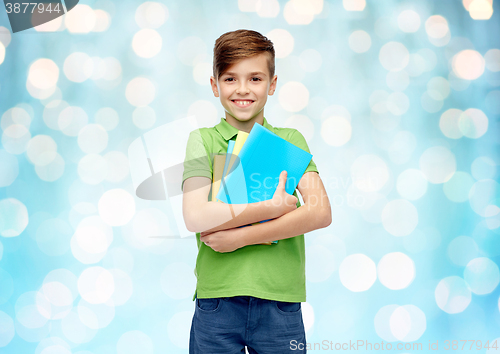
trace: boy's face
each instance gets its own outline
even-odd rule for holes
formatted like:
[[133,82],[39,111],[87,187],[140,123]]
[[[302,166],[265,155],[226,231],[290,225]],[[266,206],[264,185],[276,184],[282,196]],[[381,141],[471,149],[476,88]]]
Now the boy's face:
[[229,67],[225,73],[219,76],[218,82],[212,75],[211,80],[211,84],[215,97],[220,97],[221,103],[225,110],[226,121],[240,130],[249,131],[255,121],[263,125],[263,110],[266,103],[268,95],[273,95],[276,88],[277,76],[271,78],[268,67],[268,53],[262,53],[249,58],[243,59]]

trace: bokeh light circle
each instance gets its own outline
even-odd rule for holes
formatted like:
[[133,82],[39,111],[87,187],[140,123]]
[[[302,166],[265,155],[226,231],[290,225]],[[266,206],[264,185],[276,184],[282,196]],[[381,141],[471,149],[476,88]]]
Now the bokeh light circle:
[[154,109],[148,106],[138,107],[134,110],[132,114],[132,118],[134,125],[141,129],[149,129],[155,124],[156,120],[156,114]]
[[168,17],[169,13],[168,8],[164,4],[150,1],[146,1],[139,5],[135,13],[135,20],[139,27],[144,28],[158,28],[164,24]]
[[75,106],[68,106],[62,110],[59,114],[57,124],[59,129],[66,135],[76,137],[81,129],[88,123],[88,118],[87,114],[83,108]]
[[28,210],[24,204],[20,201],[14,198],[8,198],[0,200],[0,235],[4,237],[15,237],[20,235],[24,231],[28,224],[29,219],[28,214]]
[[7,129],[10,125],[15,124],[19,124],[24,125],[28,130],[32,120],[32,116],[24,109],[20,107],[16,106],[8,109],[2,115],[0,122],[0,128],[3,130]]
[[456,160],[454,155],[448,148],[441,146],[435,146],[429,148],[424,151],[419,160],[419,165],[421,170],[424,174],[429,182],[436,184],[447,182],[452,177],[456,170]]
[[449,314],[454,314],[462,312],[467,308],[471,301],[471,290],[466,282],[463,278],[456,276],[451,276],[443,279],[439,282],[435,290],[435,299],[439,308]]
[[364,254],[352,254],[345,258],[340,265],[339,270],[339,275],[341,283],[349,290],[355,292],[360,292],[368,290],[373,285],[377,278],[376,271],[376,266],[372,259]]
[[434,15],[429,17],[426,21],[425,26],[426,31],[429,37],[435,39],[440,39],[445,37],[449,33],[449,29],[447,20],[443,17],[439,15]]
[[413,10],[403,10],[398,16],[397,20],[399,28],[404,32],[408,33],[412,33],[417,32],[420,27],[421,23],[420,17],[418,13]]
[[79,83],[83,82],[91,77],[93,72],[94,68],[93,62],[89,55],[83,52],[74,52],[66,58],[64,62],[63,69],[64,73],[69,80],[75,82]]
[[450,85],[448,81],[443,77],[434,77],[428,82],[427,87],[427,91],[430,97],[431,96],[433,99],[438,100],[443,100],[447,98],[449,96],[450,92]]
[[135,202],[133,197],[126,191],[122,189],[112,189],[105,192],[99,200],[98,205],[99,214],[105,222],[111,226],[121,226],[126,224],[131,220],[135,213]]
[[408,50],[403,43],[391,41],[383,45],[379,53],[379,58],[380,62],[384,68],[390,71],[398,71],[404,69],[408,65],[410,57]]
[[399,237],[409,235],[416,227],[418,223],[418,212],[416,207],[409,201],[405,199],[398,199],[388,202],[383,208],[381,216],[383,226],[391,235]]
[[474,50],[467,49],[460,52],[456,54],[453,58],[452,63],[453,71],[457,77],[467,80],[474,80],[480,77],[484,73],[485,65],[485,61],[481,54]]
[[19,173],[19,164],[16,156],[5,151],[0,149],[0,188],[9,186],[15,181]]
[[403,305],[405,306],[400,306],[395,309],[390,316],[389,323],[390,329],[395,338],[403,342],[412,342],[418,340],[424,333],[427,326],[425,313],[415,305]]
[[358,156],[351,166],[351,175],[354,185],[360,190],[366,192],[373,192],[380,191],[387,182],[389,178],[389,172],[386,164],[379,156],[372,154]]
[[158,32],[153,29],[142,29],[135,34],[132,40],[132,47],[134,51],[139,57],[146,58],[151,58],[159,54],[162,48],[162,37]]
[[470,108],[461,113],[458,120],[458,127],[463,135],[467,137],[476,139],[482,136],[487,132],[488,128],[488,117],[481,110],[474,108]]
[[497,264],[487,257],[479,257],[471,260],[464,269],[464,279],[468,284],[472,292],[479,295],[484,295],[493,292],[500,282],[500,272]]
[[5,46],[3,44],[3,43],[0,42],[0,65],[4,62],[5,56],[5,51],[6,53]]
[[117,151],[110,151],[104,155],[104,159],[105,159],[108,167],[107,172],[105,179],[108,181],[117,183],[125,179],[129,174],[129,162],[128,158],[124,153]]
[[64,22],[67,29],[70,33],[78,33],[82,34],[91,32],[94,27],[96,23],[96,15],[94,11],[90,6],[83,4],[77,4],[73,9],[65,14],[64,18]]
[[106,177],[108,168],[106,160],[101,155],[97,154],[88,154],[79,160],[77,169],[80,179],[84,182],[91,185],[95,185],[101,183]]
[[481,179],[474,183],[471,188],[469,192],[469,202],[471,207],[474,212],[481,216],[486,217],[488,216],[488,211],[492,205],[495,205],[495,200],[500,190],[500,184],[496,180],[490,179]]
[[463,134],[459,127],[459,119],[463,111],[454,108],[450,108],[441,114],[439,122],[439,127],[442,133],[447,137],[453,139],[457,139],[462,138]]
[[86,326],[81,320],[75,307],[61,320],[61,328],[62,332],[67,339],[72,342],[76,344],[86,343],[92,340],[92,338],[96,335],[97,331]]
[[55,86],[58,80],[59,76],[59,69],[57,65],[52,60],[45,58],[41,58],[32,63],[30,66],[28,74],[28,80],[32,86],[38,89],[42,89],[42,90],[51,88]]
[[24,125],[18,124],[12,124],[5,129],[2,135],[1,140],[4,149],[9,153],[19,155],[26,151],[31,138],[31,134],[29,130]]
[[[311,23],[314,19],[314,15],[311,11],[307,11],[308,7],[307,8],[307,2],[300,0],[291,0],[286,3],[283,10],[283,16],[289,25],[307,25]],[[301,4],[305,4],[306,6],[301,6]]]
[[405,170],[399,175],[397,179],[396,186],[398,193],[404,198],[410,200],[415,200],[419,199],[424,196],[427,190],[427,180],[424,174],[420,170],[411,168]]
[[51,182],[55,181],[62,177],[65,169],[65,162],[60,154],[56,152],[55,158],[51,162],[47,164],[42,166],[38,165],[35,166],[35,171],[37,175],[40,179],[44,181]]
[[156,92],[155,86],[149,79],[142,77],[138,77],[131,80],[127,85],[125,94],[128,102],[132,105],[137,107],[146,106],[150,104],[154,100]]
[[77,141],[79,146],[82,151],[88,154],[97,154],[104,150],[108,143],[108,133],[101,125],[97,124],[88,124],[82,128],[79,132]]
[[107,31],[111,23],[111,17],[109,13],[105,11],[100,9],[97,9],[94,11],[96,20],[95,25],[92,30],[94,32],[102,32]]
[[109,271],[99,266],[86,268],[81,274],[78,279],[78,290],[82,298],[90,304],[101,304],[107,302],[111,297],[115,290],[113,276]]
[[57,144],[51,136],[45,135],[37,135],[30,139],[26,152],[29,159],[32,163],[38,166],[44,166],[52,162],[56,158],[57,154]]
[[0,310],[0,347],[6,347],[11,341],[14,337],[15,333],[14,322],[10,316],[6,313]]
[[325,143],[331,146],[340,146],[344,145],[351,139],[352,131],[352,127],[350,121],[344,117],[340,116],[333,116],[326,119],[322,122],[321,129],[321,135]]
[[305,85],[300,82],[292,81],[284,84],[279,91],[279,101],[282,106],[286,111],[291,112],[297,112],[303,109],[307,106],[309,99],[309,92]]
[[287,57],[293,51],[294,45],[294,38],[291,33],[284,29],[274,29],[264,35],[268,38],[273,42],[275,50],[275,57],[278,59]]
[[413,281],[415,277],[415,265],[413,260],[406,254],[399,252],[395,252],[384,255],[377,265],[377,272],[379,281],[388,288],[392,290],[400,290],[408,287]]
[[491,49],[486,52],[486,53],[484,57],[485,61],[486,68],[491,71],[496,72],[500,71],[500,49]]
[[350,34],[348,41],[349,42],[349,46],[354,52],[358,53],[362,53],[366,52],[370,49],[372,42],[371,44],[371,39],[370,35],[366,32],[362,30],[356,30]]

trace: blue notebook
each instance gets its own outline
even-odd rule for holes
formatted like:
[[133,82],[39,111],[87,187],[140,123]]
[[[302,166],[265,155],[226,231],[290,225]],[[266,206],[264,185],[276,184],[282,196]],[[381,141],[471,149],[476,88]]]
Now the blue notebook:
[[268,130],[257,122],[253,127],[240,152],[238,158],[224,180],[224,187],[219,189],[217,197],[220,201],[230,204],[242,204],[253,203],[271,199],[279,182],[279,175],[283,170],[287,170],[287,179],[285,188],[288,194],[293,194],[312,157],[312,155]]

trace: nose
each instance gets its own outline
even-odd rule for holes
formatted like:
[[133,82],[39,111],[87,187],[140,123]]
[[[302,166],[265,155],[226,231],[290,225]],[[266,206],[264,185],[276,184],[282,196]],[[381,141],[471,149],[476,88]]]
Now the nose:
[[250,92],[248,87],[243,81],[237,89],[236,88],[236,93],[240,94],[241,93],[248,93]]

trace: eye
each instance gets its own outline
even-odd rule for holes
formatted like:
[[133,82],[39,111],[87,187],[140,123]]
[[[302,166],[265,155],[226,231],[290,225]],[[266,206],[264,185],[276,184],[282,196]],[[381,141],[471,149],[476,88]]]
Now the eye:
[[[261,81],[261,79],[257,77],[252,78],[253,81]],[[254,80],[255,79],[257,80]]]
[[227,78],[223,81],[234,80],[233,78],[229,77],[230,78]]

